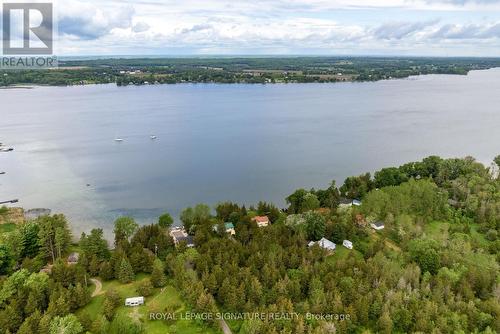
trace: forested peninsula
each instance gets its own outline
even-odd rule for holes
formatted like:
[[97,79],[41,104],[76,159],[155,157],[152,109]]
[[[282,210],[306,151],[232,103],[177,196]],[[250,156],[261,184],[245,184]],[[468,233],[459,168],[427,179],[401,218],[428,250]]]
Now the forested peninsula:
[[432,155],[423,160],[347,178],[338,188],[334,181],[324,189],[298,189],[286,198],[287,209],[263,202],[249,206],[223,201],[213,208],[203,204],[184,209],[180,217],[183,227],[177,226],[168,212],[161,216],[156,224],[140,226],[130,217],[119,217],[114,224],[114,241],[105,240],[102,229],[94,229],[79,236],[72,235],[69,222],[61,213],[13,223],[13,208],[0,208],[0,333],[40,334],[119,333],[222,333],[221,329],[235,333],[500,333],[500,155],[487,167],[470,157],[445,159]]

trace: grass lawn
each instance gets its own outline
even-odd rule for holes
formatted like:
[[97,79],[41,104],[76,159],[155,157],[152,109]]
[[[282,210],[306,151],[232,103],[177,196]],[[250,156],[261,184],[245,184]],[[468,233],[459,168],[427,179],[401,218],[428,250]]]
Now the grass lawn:
[[2,233],[6,233],[14,231],[16,228],[16,224],[12,223],[6,223],[4,224],[0,224],[0,234]]
[[[213,334],[221,332],[214,329],[201,322],[185,319],[170,320],[165,321],[161,320],[150,320],[149,317],[150,312],[158,312],[162,313],[173,311],[177,312],[179,318],[181,313],[190,312],[190,310],[183,301],[178,291],[172,285],[168,285],[164,288],[160,289],[155,289],[152,295],[145,298],[146,304],[138,307],[131,307],[121,306],[116,310],[117,314],[124,314],[142,323],[146,333],[158,334],[169,333],[183,334],[198,333]],[[103,286],[102,291],[104,292],[110,289],[115,289],[123,299],[140,295],[135,290],[141,280],[147,279],[150,275],[138,274],[134,282],[126,284],[122,284],[116,280],[110,281],[102,282]],[[77,313],[87,312],[93,320],[98,315],[103,314],[103,310],[104,294],[92,298],[91,302],[82,309]]]
[[449,227],[449,223],[446,222],[434,221],[424,225],[424,232],[431,238],[439,242],[439,243],[443,243],[448,239],[449,235],[448,231]]
[[345,247],[341,244],[337,244],[335,249],[332,254],[327,257],[327,261],[335,261],[333,262],[343,259],[345,259],[351,255],[361,259],[363,258],[363,255],[358,251],[355,248],[356,245],[354,243],[354,249],[350,250]]

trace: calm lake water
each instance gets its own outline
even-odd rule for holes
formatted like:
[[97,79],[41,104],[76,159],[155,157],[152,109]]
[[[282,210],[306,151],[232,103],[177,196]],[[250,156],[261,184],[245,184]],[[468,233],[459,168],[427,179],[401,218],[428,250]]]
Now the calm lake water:
[[[0,153],[0,170],[8,173],[0,176],[0,200],[18,198],[24,208],[44,207],[68,215],[76,235],[98,225],[110,232],[113,220],[120,215],[130,215],[143,223],[153,221],[164,210],[177,216],[182,208],[201,202],[211,204],[226,200],[249,204],[265,199],[284,207],[284,198],[296,188],[325,187],[334,179],[341,184],[345,177],[387,166],[395,166],[433,154],[449,157],[473,156],[488,164],[500,150],[500,69],[472,72],[467,76],[435,75],[372,83],[249,85],[190,84],[134,87],[98,86],[0,90],[0,141],[16,149],[11,153]],[[125,140],[120,143],[113,141],[117,136]],[[157,140],[151,140],[149,135],[157,135]]]

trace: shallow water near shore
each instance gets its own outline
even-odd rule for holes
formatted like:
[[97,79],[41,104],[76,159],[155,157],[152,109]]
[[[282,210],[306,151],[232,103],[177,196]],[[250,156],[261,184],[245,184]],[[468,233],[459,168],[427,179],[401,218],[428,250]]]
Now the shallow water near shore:
[[212,205],[220,201],[229,200],[249,205],[260,200],[271,201],[283,207],[285,197],[297,188],[326,187],[333,178],[341,185],[345,177],[422,158],[432,154],[448,157],[474,156],[487,164],[500,152],[500,69],[472,72],[467,76],[434,75],[370,83],[244,85],[192,84],[118,87],[111,85],[0,90],[0,142],[15,148],[14,152],[0,154],[0,170],[8,173],[0,176],[0,199],[20,198],[19,206],[48,208],[67,215],[76,235],[95,227],[103,227],[109,235],[113,220],[120,215],[131,215],[142,223],[153,222],[164,210],[176,215],[185,207],[201,202]]

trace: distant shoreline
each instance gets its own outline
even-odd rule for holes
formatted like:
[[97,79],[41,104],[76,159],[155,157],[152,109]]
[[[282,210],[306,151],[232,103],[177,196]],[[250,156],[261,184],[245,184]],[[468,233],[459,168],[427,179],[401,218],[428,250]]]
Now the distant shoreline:
[[62,60],[58,69],[22,71],[0,71],[0,87],[63,86],[75,86],[95,84],[114,84],[121,86],[196,83],[239,84],[322,83],[355,82],[374,82],[393,79],[402,79],[418,75],[441,74],[467,75],[470,71],[490,69],[500,67],[500,58],[423,58],[343,57],[305,57],[283,58],[239,58],[126,58],[83,60]]
[[485,71],[496,69],[500,69],[500,66],[483,69],[477,69],[468,71],[466,74],[450,73],[431,73],[412,75],[406,77],[392,78],[387,78],[375,80],[367,80],[363,81],[353,80],[325,82],[280,82],[258,83],[234,82],[223,83],[221,82],[180,82],[172,83],[150,84],[136,84],[120,86],[116,82],[104,83],[87,83],[83,84],[61,85],[40,84],[24,85],[0,86],[0,90],[32,89],[51,87],[58,87],[62,88],[67,87],[85,87],[89,86],[112,85],[119,87],[153,86],[184,85],[200,85],[204,84],[209,85],[285,85],[308,84],[323,84],[372,83],[387,81],[405,80],[415,78],[435,75],[456,76],[468,76],[470,72]]

